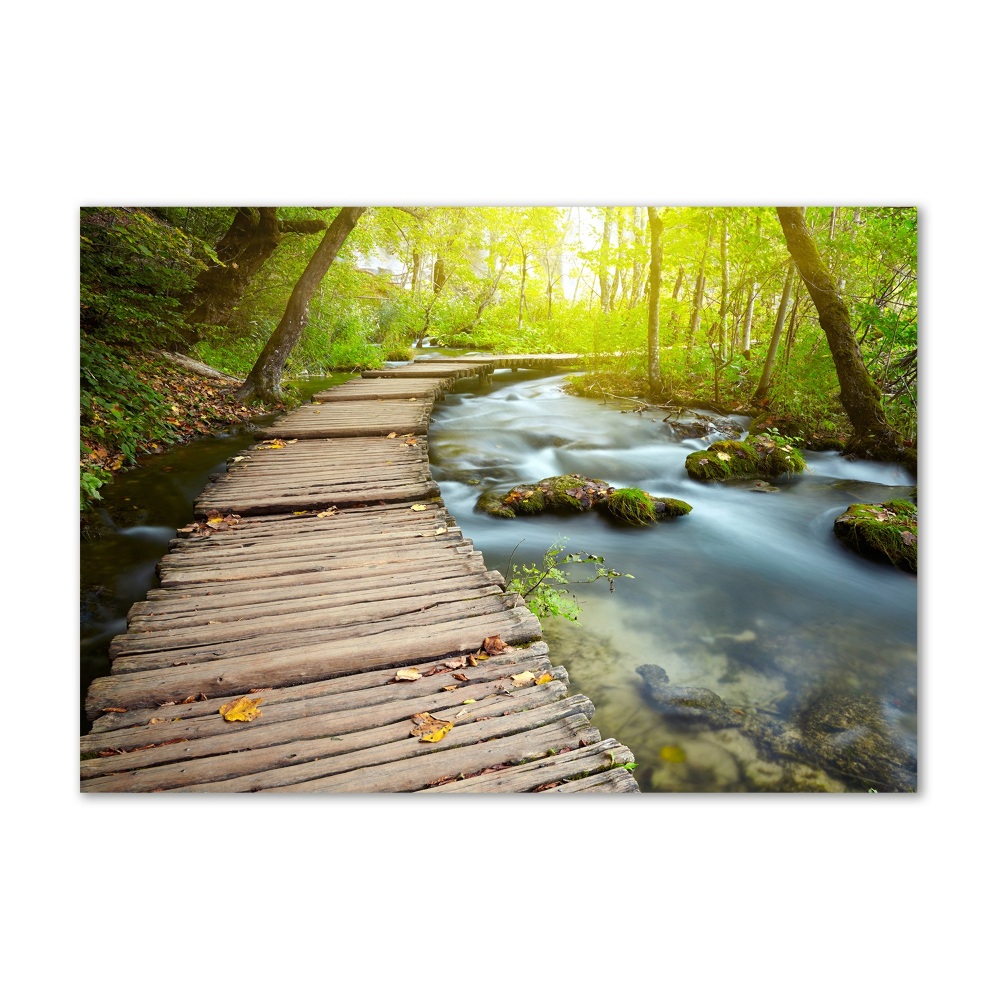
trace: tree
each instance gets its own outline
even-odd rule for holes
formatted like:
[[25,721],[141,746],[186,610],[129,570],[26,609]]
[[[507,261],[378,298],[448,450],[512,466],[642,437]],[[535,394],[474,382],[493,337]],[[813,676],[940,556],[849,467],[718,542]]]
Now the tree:
[[226,325],[254,277],[288,233],[313,234],[323,231],[328,225],[322,218],[279,219],[276,207],[238,208],[230,227],[216,244],[215,251],[218,262],[201,272],[185,303],[188,310],[187,321],[191,328],[189,336],[191,344],[198,340],[198,324],[221,326]]
[[659,394],[662,388],[662,382],[660,372],[659,325],[659,305],[661,274],[661,237],[663,222],[655,208],[649,206],[648,211],[650,227],[649,302],[648,307],[647,338],[647,365],[649,392],[651,398]]
[[789,251],[816,307],[820,324],[825,333],[834,361],[841,390],[840,399],[855,432],[845,451],[856,456],[889,461],[901,461],[910,466],[915,466],[916,456],[913,449],[904,449],[899,435],[889,424],[884,412],[879,391],[866,368],[854,332],[849,311],[837,291],[832,277],[823,262],[806,224],[802,209],[795,207],[778,207],[777,212]]
[[362,207],[346,207],[341,209],[329,227],[290,295],[283,316],[261,353],[243,385],[236,392],[236,397],[241,400],[256,398],[265,402],[276,403],[281,401],[280,381],[285,361],[299,339],[308,317],[309,304],[336,256],[366,209]]

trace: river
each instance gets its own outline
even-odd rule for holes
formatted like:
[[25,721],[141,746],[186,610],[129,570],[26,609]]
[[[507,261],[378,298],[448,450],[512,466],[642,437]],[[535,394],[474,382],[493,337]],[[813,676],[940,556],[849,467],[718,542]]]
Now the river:
[[[707,442],[674,440],[657,409],[641,411],[566,394],[563,377],[498,371],[489,387],[465,379],[435,409],[430,428],[430,464],[450,513],[494,569],[506,574],[512,563],[541,563],[544,550],[560,538],[567,552],[590,551],[622,573],[612,592],[606,581],[574,583],[571,588],[582,609],[578,623],[545,618],[542,628],[553,662],[567,666],[573,688],[589,696],[597,708],[593,723],[636,753],[635,775],[643,791],[889,791],[886,779],[843,762],[865,738],[871,718],[822,716],[823,737],[805,757],[774,755],[749,728],[691,729],[667,717],[646,697],[636,667],[659,663],[673,683],[708,688],[741,712],[778,732],[801,725],[805,713],[823,698],[877,706],[877,735],[907,787],[916,785],[917,711],[917,577],[867,560],[845,549],[833,536],[832,520],[851,503],[907,496],[914,480],[895,465],[848,461],[835,454],[805,452],[809,470],[772,493],[750,493],[744,485],[693,482],[684,470],[684,457]],[[92,678],[108,673],[108,642],[126,629],[125,612],[156,584],[155,568],[177,528],[191,520],[192,502],[212,474],[253,439],[246,431],[195,442],[149,458],[105,489],[100,532],[81,541],[81,699]],[[498,519],[474,509],[481,492],[573,472],[684,500],[694,508],[688,516],[642,528],[613,525],[592,513]],[[346,376],[307,383],[307,392],[344,380]]]

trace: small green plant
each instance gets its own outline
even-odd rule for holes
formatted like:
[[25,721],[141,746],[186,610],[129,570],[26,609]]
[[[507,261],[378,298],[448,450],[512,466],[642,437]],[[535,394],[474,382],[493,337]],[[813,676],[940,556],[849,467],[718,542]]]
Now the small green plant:
[[608,579],[610,591],[614,592],[614,580],[621,578],[634,578],[632,574],[621,572],[613,568],[604,566],[604,557],[586,552],[565,553],[565,538],[559,537],[544,552],[541,568],[536,563],[515,565],[511,560],[506,577],[507,590],[518,593],[524,598],[530,610],[540,619],[551,617],[560,617],[576,622],[581,609],[574,596],[566,589],[571,582],[564,568],[573,564],[588,564],[595,568],[594,575],[583,582],[594,582],[599,579]]

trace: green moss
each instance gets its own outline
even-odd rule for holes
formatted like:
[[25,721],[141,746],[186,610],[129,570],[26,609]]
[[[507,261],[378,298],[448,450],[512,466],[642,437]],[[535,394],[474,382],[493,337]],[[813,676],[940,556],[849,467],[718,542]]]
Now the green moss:
[[652,523],[656,520],[656,511],[653,499],[649,494],[639,488],[625,488],[612,492],[605,500],[605,508],[611,516],[626,523],[637,525],[644,525]]
[[702,480],[712,480],[772,478],[800,473],[805,470],[806,464],[800,452],[789,444],[768,435],[752,435],[741,441],[717,441],[707,449],[690,454],[685,461],[685,467],[690,477]]
[[918,531],[917,507],[909,501],[898,499],[882,504],[853,504],[834,521],[834,533],[841,541],[862,555],[889,562],[898,567],[911,572],[917,573]]
[[666,497],[655,497],[642,489],[631,487],[616,489],[602,480],[570,474],[546,479],[534,484],[522,484],[507,492],[487,491],[476,501],[475,509],[499,517],[514,517],[520,514],[561,513],[597,510],[620,522],[642,525],[687,514],[693,509],[686,502]]
[[[662,497],[652,499],[657,510],[657,519],[670,518],[687,515],[693,509],[691,505],[683,501],[674,498]],[[662,504],[663,509],[659,510]]]

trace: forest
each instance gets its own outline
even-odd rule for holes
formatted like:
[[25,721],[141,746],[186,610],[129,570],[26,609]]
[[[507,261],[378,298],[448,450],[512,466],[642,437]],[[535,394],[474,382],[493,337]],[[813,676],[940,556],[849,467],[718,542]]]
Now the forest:
[[[101,501],[101,486],[151,452],[297,402],[288,381],[304,376],[377,368],[389,361],[406,361],[421,342],[458,350],[534,353],[570,352],[584,355],[585,373],[570,377],[570,392],[607,399],[706,407],[720,413],[746,414],[796,446],[898,462],[915,473],[917,434],[917,220],[913,207],[315,207],[172,207],[83,207],[80,212],[81,511]],[[170,388],[178,370],[166,353],[193,358],[235,378],[227,391],[181,399]]]

